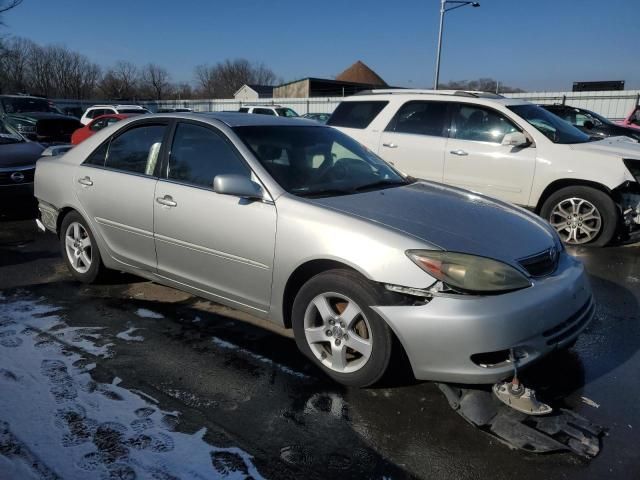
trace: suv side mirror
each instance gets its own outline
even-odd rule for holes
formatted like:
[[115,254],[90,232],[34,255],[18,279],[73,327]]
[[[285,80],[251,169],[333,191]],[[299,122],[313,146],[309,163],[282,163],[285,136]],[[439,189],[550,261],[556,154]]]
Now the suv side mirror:
[[249,178],[241,175],[231,174],[223,174],[215,176],[213,183],[213,189],[215,193],[235,196],[252,199],[263,199],[264,192],[261,186],[254,182]]
[[503,146],[518,147],[522,147],[528,145],[529,141],[525,135],[521,132],[512,132],[505,134],[501,143]]

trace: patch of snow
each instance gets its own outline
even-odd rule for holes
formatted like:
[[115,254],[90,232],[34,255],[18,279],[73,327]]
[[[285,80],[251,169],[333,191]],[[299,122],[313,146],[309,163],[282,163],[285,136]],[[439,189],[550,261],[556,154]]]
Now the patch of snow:
[[295,376],[299,378],[308,379],[309,377],[305,374],[292,369],[291,368],[276,362],[269,358],[258,354],[227,341],[214,336],[212,338],[212,342],[219,347],[226,349],[235,350],[263,363],[276,368],[287,374]]
[[86,344],[101,337],[90,330],[77,335],[79,329],[63,328],[47,333],[47,328],[61,324],[61,319],[51,313],[59,310],[39,300],[12,297],[7,304],[0,304],[0,339],[7,341],[0,344],[3,371],[11,373],[0,377],[0,478],[17,478],[83,480],[89,478],[175,478],[199,480],[207,478],[233,479],[248,478],[262,479],[248,453],[236,447],[222,448],[204,442],[204,428],[194,434],[179,433],[168,426],[175,426],[175,415],[160,409],[133,392],[119,386],[119,377],[110,384],[96,383],[86,369],[88,361],[74,350],[64,349],[64,342],[87,351],[99,351],[101,347],[89,348]]
[[599,404],[592,400],[586,397],[582,396],[580,397],[581,401],[587,405],[588,405],[595,408],[599,408],[600,406]]
[[144,308],[138,308],[135,313],[140,317],[142,318],[157,319],[161,319],[165,317],[161,314]]
[[116,337],[122,339],[126,341],[132,341],[141,342],[145,340],[144,337],[140,336],[132,336],[131,334],[135,331],[139,330],[139,328],[132,327],[125,331],[121,332],[116,335]]

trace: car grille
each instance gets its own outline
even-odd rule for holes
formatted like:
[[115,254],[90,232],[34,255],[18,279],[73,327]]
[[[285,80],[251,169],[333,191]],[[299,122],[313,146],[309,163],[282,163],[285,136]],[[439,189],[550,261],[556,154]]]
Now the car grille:
[[586,324],[591,318],[595,309],[595,304],[593,301],[593,297],[590,297],[588,301],[576,312],[565,321],[559,324],[554,327],[543,332],[543,336],[548,338],[546,340],[547,345],[552,345],[560,342],[572,336],[586,325]]
[[57,119],[53,120],[44,119],[37,122],[36,131],[38,138],[43,138],[52,141],[69,141],[72,134],[80,126],[78,121],[74,120]]
[[[17,185],[31,183],[34,181],[35,167],[26,170],[18,169],[14,171],[8,170],[4,171],[0,171],[0,185]],[[15,179],[11,177],[14,174],[22,174],[23,179],[17,178]]]
[[524,258],[518,260],[519,264],[533,277],[543,277],[552,274],[557,268],[559,256],[558,251],[555,247],[553,247],[537,254]]

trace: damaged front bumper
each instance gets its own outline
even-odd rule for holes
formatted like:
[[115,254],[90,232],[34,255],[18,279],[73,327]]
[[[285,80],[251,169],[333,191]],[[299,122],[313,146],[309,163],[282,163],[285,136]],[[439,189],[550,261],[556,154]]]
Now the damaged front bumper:
[[590,286],[581,263],[564,253],[560,257],[557,270],[553,275],[533,281],[532,287],[501,295],[477,296],[434,297],[424,305],[377,306],[373,309],[383,317],[401,342],[410,361],[415,377],[419,379],[464,384],[492,384],[513,375],[513,365],[509,359],[509,349],[514,349],[520,370],[557,349],[570,345],[594,317],[595,306]]

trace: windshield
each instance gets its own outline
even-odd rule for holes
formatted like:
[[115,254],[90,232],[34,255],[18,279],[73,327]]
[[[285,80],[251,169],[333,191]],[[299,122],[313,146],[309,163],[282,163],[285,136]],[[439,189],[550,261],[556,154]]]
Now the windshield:
[[10,126],[4,122],[0,120],[0,144],[13,143],[23,142],[24,141],[23,137]]
[[279,116],[290,117],[298,117],[299,115],[293,110],[289,108],[276,108],[275,110]]
[[508,106],[509,109],[521,117],[552,141],[559,144],[568,144],[585,143],[590,141],[590,136],[582,132],[574,126],[548,111],[536,105],[530,104],[518,105]]
[[35,112],[47,112],[58,113],[56,109],[53,108],[47,100],[38,98],[23,97],[25,98],[4,98],[1,100],[4,111],[8,114],[16,113]]
[[276,181],[288,192],[301,196],[327,196],[351,194],[367,190],[392,187],[407,184],[407,180],[376,155],[349,137],[334,129],[317,126],[245,126],[233,128],[235,132],[253,152],[260,162]]

